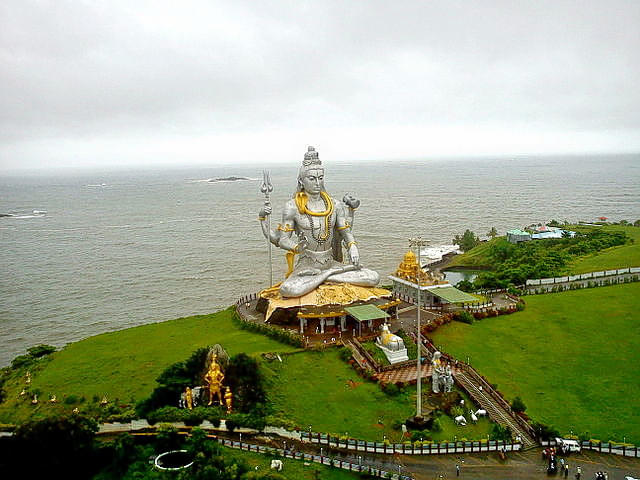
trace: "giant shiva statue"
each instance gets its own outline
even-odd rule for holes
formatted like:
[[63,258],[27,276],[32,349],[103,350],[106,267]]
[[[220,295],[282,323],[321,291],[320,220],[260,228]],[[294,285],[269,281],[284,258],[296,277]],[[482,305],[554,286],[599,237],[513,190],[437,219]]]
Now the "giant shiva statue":
[[[361,202],[350,195],[346,195],[341,202],[329,196],[324,187],[324,169],[317,153],[313,147],[308,148],[299,172],[297,190],[293,198],[285,204],[282,222],[275,231],[269,229],[266,219],[272,213],[271,204],[267,200],[259,215],[263,234],[273,244],[287,251],[287,259],[289,263],[289,271],[286,278],[279,287],[282,297],[298,297],[306,294],[325,282],[347,283],[362,286],[376,286],[379,280],[378,272],[361,267],[359,252],[351,230],[354,212]],[[343,264],[342,246],[344,242],[351,263]],[[294,268],[293,263],[295,254],[298,258]]]

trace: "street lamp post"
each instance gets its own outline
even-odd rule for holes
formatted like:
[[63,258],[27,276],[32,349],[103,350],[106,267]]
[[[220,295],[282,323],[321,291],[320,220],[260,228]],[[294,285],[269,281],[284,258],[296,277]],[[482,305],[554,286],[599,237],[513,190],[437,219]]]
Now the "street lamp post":
[[417,344],[418,348],[417,359],[417,380],[416,384],[417,388],[416,413],[417,418],[422,418],[422,401],[421,382],[422,378],[421,371],[421,359],[422,347],[420,326],[421,316],[421,308],[420,304],[421,296],[420,273],[422,269],[421,262],[421,248],[427,244],[426,240],[423,240],[422,237],[409,238],[409,244],[411,248],[417,247],[418,253],[418,274],[415,280],[417,285]]

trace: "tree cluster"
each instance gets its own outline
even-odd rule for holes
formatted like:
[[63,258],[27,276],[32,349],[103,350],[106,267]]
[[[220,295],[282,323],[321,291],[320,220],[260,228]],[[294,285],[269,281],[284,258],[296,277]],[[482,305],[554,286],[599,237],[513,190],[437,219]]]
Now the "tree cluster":
[[573,237],[564,237],[560,239],[545,239],[513,244],[504,239],[500,239],[491,246],[489,253],[491,261],[494,266],[493,271],[480,273],[473,283],[474,289],[506,288],[512,285],[523,285],[527,279],[556,277],[566,274],[566,268],[570,261],[579,256],[597,252],[614,246],[623,245],[629,241],[627,234],[620,232],[607,232],[596,230],[585,233],[578,233]]
[[475,233],[468,229],[466,229],[463,235],[457,235],[453,238],[452,242],[460,247],[461,250],[465,252],[471,249],[480,244],[480,240]]
[[[198,423],[205,418],[213,421],[224,413],[218,409],[214,413],[193,410],[189,412],[175,408],[178,404],[181,395],[188,386],[192,387],[202,385],[205,371],[209,348],[202,348],[195,351],[186,361],[173,364],[166,368],[157,379],[158,385],[148,398],[138,403],[136,407],[136,412],[140,417],[147,418],[153,421],[183,421],[193,423]],[[260,417],[266,416],[265,405],[266,397],[265,382],[258,361],[244,353],[240,353],[230,358],[224,370],[225,377],[224,384],[230,386],[233,394],[233,406],[234,412]],[[256,423],[258,419],[248,419],[242,424],[251,423]]]

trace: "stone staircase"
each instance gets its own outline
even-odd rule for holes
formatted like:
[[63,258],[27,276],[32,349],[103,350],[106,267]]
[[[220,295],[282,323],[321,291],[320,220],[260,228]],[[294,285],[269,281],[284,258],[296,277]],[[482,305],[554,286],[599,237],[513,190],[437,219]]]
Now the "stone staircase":
[[353,343],[351,340],[344,340],[344,346],[350,349],[353,357],[356,363],[364,370],[374,370],[373,366],[366,357],[363,356],[359,350]]
[[501,403],[496,401],[489,392],[476,381],[466,372],[459,370],[454,373],[455,381],[465,389],[473,399],[476,404],[480,405],[482,409],[486,410],[489,417],[496,422],[503,426],[510,428],[514,436],[520,436],[525,450],[537,446],[536,442],[530,434],[507,410]]

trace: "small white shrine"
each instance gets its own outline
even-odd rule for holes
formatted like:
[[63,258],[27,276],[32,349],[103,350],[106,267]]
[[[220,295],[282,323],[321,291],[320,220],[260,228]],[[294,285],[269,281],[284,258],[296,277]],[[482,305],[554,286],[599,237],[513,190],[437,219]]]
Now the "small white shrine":
[[406,347],[402,338],[390,332],[387,324],[386,323],[381,326],[382,330],[380,336],[376,338],[376,344],[385,354],[390,363],[393,364],[409,360]]

